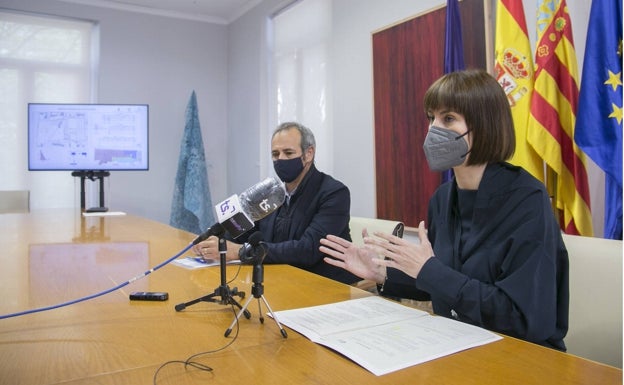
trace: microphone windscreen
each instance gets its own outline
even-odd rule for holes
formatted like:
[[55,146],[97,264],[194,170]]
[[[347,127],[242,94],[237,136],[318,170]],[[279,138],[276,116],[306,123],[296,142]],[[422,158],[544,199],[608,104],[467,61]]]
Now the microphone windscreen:
[[283,204],[286,196],[286,191],[283,183],[275,178],[270,177],[250,187],[239,195],[240,203],[243,210],[254,221],[260,220],[275,210]]
[[[196,244],[204,240],[213,235],[221,236],[226,231],[235,239],[250,230],[254,227],[254,222],[263,218],[274,211],[283,204],[286,194],[285,186],[282,182],[274,178],[266,178],[266,179],[250,187],[238,196],[234,195],[219,203],[215,206],[218,222],[194,240],[192,244]],[[260,239],[256,245],[262,240]]]
[[260,231],[256,231],[249,237],[248,242],[249,243],[253,246],[257,246],[263,239],[262,233]]

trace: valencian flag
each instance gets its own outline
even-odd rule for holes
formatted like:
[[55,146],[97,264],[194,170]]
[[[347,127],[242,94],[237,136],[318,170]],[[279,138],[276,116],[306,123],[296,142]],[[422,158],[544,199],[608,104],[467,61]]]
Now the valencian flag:
[[204,149],[200,126],[195,92],[193,91],[186,108],[185,125],[179,156],[178,168],[175,181],[170,219],[170,225],[174,227],[198,234],[204,231],[214,223],[214,217],[208,181]]
[[511,108],[516,136],[516,150],[509,162],[521,166],[539,180],[544,182],[544,166],[543,161],[527,140],[527,131],[530,113],[530,106],[533,89],[533,69],[532,54],[527,29],[522,0],[498,0],[496,11],[495,58],[495,75],[508,97]]
[[[445,36],[444,74],[465,69],[462,34],[461,27],[461,16],[459,10],[458,0],[447,0]],[[452,169],[442,172],[442,182],[444,183],[452,178]]]
[[528,141],[546,163],[550,171],[546,178],[546,183],[553,196],[553,202],[561,219],[561,227],[566,233],[593,236],[593,231],[587,173],[585,165],[585,155],[574,143],[574,131],[578,101],[578,71],[570,17],[565,0],[538,0],[537,27],[537,38],[535,58],[534,91],[531,100],[531,115],[529,119]]
[[623,128],[622,89],[622,0],[593,0],[588,27],[575,133],[575,141],[585,152],[605,173],[605,209],[604,238],[622,239],[622,132]]

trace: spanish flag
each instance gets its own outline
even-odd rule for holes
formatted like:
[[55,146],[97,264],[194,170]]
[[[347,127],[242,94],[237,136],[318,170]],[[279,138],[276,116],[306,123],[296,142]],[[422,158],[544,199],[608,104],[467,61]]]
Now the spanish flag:
[[528,36],[522,0],[499,0],[496,9],[495,61],[495,76],[507,95],[511,107],[516,136],[516,149],[510,163],[521,166],[539,180],[544,182],[544,165],[543,161],[527,140],[527,131],[530,113],[531,98],[533,91],[533,68],[531,48]]
[[537,39],[535,57],[534,91],[531,100],[531,114],[529,120],[528,141],[553,172],[546,179],[546,185],[553,194],[553,201],[561,220],[561,227],[566,233],[588,236],[594,236],[590,208],[590,200],[585,155],[574,142],[574,132],[579,94],[577,61],[573,41],[571,21],[565,0],[539,0],[537,16]]

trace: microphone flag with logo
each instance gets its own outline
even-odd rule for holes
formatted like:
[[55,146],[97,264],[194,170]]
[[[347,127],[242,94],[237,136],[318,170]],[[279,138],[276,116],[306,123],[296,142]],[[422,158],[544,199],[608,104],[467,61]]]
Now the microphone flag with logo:
[[282,205],[285,199],[286,191],[283,183],[275,178],[270,177],[250,187],[239,195],[233,195],[214,206],[217,214],[217,222],[194,240],[192,244],[196,244],[212,236],[220,236],[226,231],[235,239],[250,230],[254,227],[255,222],[265,217],[274,211]]

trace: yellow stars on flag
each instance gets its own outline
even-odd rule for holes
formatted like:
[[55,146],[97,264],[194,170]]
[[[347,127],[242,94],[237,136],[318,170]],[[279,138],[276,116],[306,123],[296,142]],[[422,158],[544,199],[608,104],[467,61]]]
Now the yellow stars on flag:
[[[615,92],[619,86],[622,86],[622,73],[620,72],[616,74],[609,70],[609,78],[603,83],[608,86],[611,86],[613,91]],[[618,124],[621,124],[623,117],[623,111],[622,107],[612,103],[612,113],[607,117],[611,118],[615,118],[618,122]]]
[[616,74],[615,74],[611,71],[609,71],[609,79],[603,83],[612,87],[613,91],[616,91],[618,86],[622,86],[622,82],[621,78],[622,76],[621,72]]

